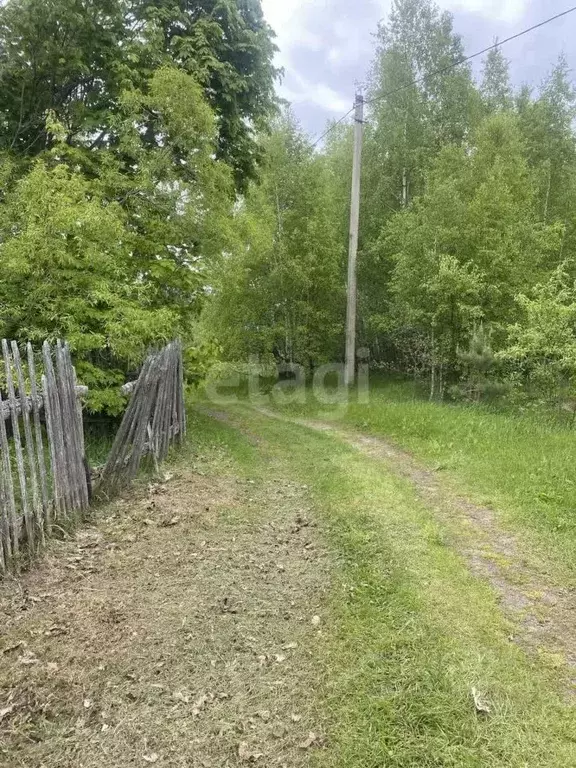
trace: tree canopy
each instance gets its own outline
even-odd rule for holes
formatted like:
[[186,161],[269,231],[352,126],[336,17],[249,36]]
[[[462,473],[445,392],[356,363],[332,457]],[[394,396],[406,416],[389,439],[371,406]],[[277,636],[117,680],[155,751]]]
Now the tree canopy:
[[236,193],[246,188],[262,163],[261,140],[276,112],[273,33],[263,19],[259,0],[205,0],[193,3],[164,0],[9,0],[0,9],[0,151],[3,184],[0,202],[0,249],[3,334],[21,340],[66,337],[71,345],[86,384],[91,387],[90,406],[97,410],[122,407],[116,383],[141,360],[148,347],[180,334],[188,338],[206,297],[206,269],[230,243]]
[[[281,111],[275,93],[274,37],[256,0],[9,0],[0,9],[0,240],[2,334],[22,340],[67,336],[96,410],[122,408],[117,385],[152,346],[178,334],[186,339],[190,366],[205,371],[206,353],[245,363],[252,354],[282,364],[300,363],[309,369],[343,357],[352,142],[351,125],[333,125],[322,147],[314,147],[288,108]],[[505,54],[495,44],[476,78],[452,17],[432,0],[394,0],[388,18],[380,24],[368,83],[359,244],[359,345],[369,348],[376,366],[427,381],[432,395],[477,397],[506,390],[563,395],[576,385],[574,298],[576,274],[576,93],[566,61],[561,57],[538,89],[513,86]]]
[[[559,396],[576,381],[572,350],[576,331],[573,315],[576,203],[573,184],[576,177],[575,93],[566,61],[561,57],[537,91],[512,87],[507,60],[497,44],[488,54],[476,80],[450,14],[430,0],[394,0],[389,16],[378,28],[377,47],[368,87],[368,111],[364,142],[359,257],[359,344],[370,349],[375,366],[428,380],[432,396],[503,391],[507,387],[534,392],[545,379],[543,369],[554,362],[554,383],[546,395]],[[264,167],[262,185],[251,190],[239,221],[249,215],[251,230],[266,238],[225,263],[220,283],[208,307],[217,310],[228,357],[263,351],[283,359],[294,333],[285,308],[321,329],[319,337],[300,334],[292,352],[298,361],[342,358],[345,316],[343,297],[350,203],[352,128],[338,125],[315,156],[289,154],[295,133],[306,140],[294,125],[278,124],[267,147],[271,162]],[[320,258],[330,279],[321,293],[301,291],[309,284],[319,285]],[[272,161],[281,145],[292,173],[279,175]],[[284,193],[303,179],[302,190],[287,203]],[[314,168],[312,181],[301,175],[302,158]],[[289,280],[273,282],[282,264],[288,264]],[[535,331],[546,314],[546,328]]]

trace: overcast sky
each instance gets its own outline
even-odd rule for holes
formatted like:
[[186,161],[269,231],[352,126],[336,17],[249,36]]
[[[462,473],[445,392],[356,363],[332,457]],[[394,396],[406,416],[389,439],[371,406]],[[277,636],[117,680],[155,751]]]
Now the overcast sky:
[[[285,69],[285,77],[279,88],[280,94],[292,103],[295,112],[305,130],[312,134],[321,133],[328,119],[339,117],[352,106],[356,81],[364,81],[373,56],[374,38],[378,22],[387,15],[391,0],[262,0],[265,15],[277,34],[277,43],[280,49],[277,63]],[[462,36],[467,54],[471,54],[491,44],[496,37],[503,39],[572,6],[571,0],[437,0],[438,4],[454,13],[456,32]],[[576,69],[576,12],[503,47],[503,51],[511,63],[513,82],[538,85],[563,51],[567,55],[570,65]]]

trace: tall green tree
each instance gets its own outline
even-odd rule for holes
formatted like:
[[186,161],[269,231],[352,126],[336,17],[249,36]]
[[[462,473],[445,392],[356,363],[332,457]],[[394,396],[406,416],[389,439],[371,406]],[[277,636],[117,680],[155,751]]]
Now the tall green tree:
[[381,317],[388,312],[391,263],[377,246],[382,230],[397,211],[408,208],[412,200],[423,192],[427,170],[443,146],[449,143],[461,144],[479,117],[480,99],[473,84],[470,66],[460,63],[465,57],[462,41],[454,31],[452,16],[440,10],[433,0],[395,0],[388,21],[379,26],[378,45],[369,87],[370,119],[366,134],[363,170],[363,188],[360,245],[360,326],[364,341],[374,347],[380,345]]
[[273,357],[279,362],[299,363],[310,367],[340,355],[345,311],[345,301],[342,276],[344,252],[337,239],[332,219],[331,172],[322,158],[315,155],[308,141],[288,113],[278,124],[265,145],[267,158],[259,185],[252,185],[237,215],[239,241],[233,253],[225,254],[217,269],[214,292],[205,316],[205,325],[216,335],[228,360],[245,359],[252,353]]
[[526,139],[529,161],[538,173],[539,203],[539,216],[546,221],[561,220],[567,228],[566,248],[570,251],[576,246],[574,223],[574,213],[576,202],[576,139],[573,128],[576,112],[576,92],[570,78],[568,64],[562,56],[544,83],[537,98],[533,100],[524,98],[518,103],[522,129]]
[[511,109],[513,105],[513,94],[510,80],[509,63],[502,53],[501,48],[493,48],[488,54],[484,63],[480,91],[485,108],[488,113]]
[[273,63],[275,51],[274,34],[264,18],[260,0],[132,0],[132,11],[136,19],[160,30],[159,40],[162,52],[175,64],[194,77],[204,87],[207,98],[218,118],[218,156],[233,168],[237,188],[244,189],[254,174],[262,155],[255,135],[266,129],[276,109],[274,85],[278,72]]
[[398,322],[417,327],[423,334],[427,331],[434,358],[453,380],[459,373],[459,348],[465,348],[478,321],[485,321],[494,331],[494,343],[504,345],[506,325],[513,321],[517,311],[516,296],[537,283],[545,276],[551,263],[559,264],[563,230],[560,225],[545,225],[536,215],[538,204],[534,174],[529,168],[517,119],[511,115],[502,114],[486,119],[477,132],[474,148],[452,146],[443,150],[429,173],[426,190],[410,209],[397,215],[385,230],[381,248],[391,250],[394,263],[392,278],[393,310]]
[[[163,68],[153,76],[147,94],[133,90],[122,95],[117,122],[118,148],[100,151],[89,175],[84,153],[66,144],[67,128],[53,121],[48,127],[57,142],[51,150],[35,160],[29,173],[11,185],[0,207],[0,256],[3,266],[0,319],[3,335],[21,340],[65,337],[70,343],[83,381],[91,387],[90,405],[94,409],[113,410],[121,405],[117,383],[145,354],[148,347],[179,335],[187,338],[202,305],[207,264],[225,248],[230,207],[231,172],[223,162],[214,161],[216,119],[194,79],[175,68]],[[141,143],[141,129],[151,110],[155,116],[155,131],[164,138],[164,146],[152,150]]]
[[[192,3],[185,0],[10,0],[0,10],[0,147],[28,157],[51,147],[54,138],[46,128],[46,116],[50,111],[66,130],[66,140],[70,145],[90,149],[115,146],[117,138],[113,130],[113,117],[117,113],[121,92],[133,87],[145,92],[155,71],[164,66],[175,66],[194,77],[218,118],[216,152],[232,169],[239,189],[254,175],[260,157],[255,135],[266,127],[275,110],[274,85],[277,73],[272,61],[276,50],[271,29],[265,22],[259,0],[203,0]],[[156,137],[151,128],[142,137],[151,145]]]
[[51,147],[52,137],[46,126],[46,114],[53,113],[65,128],[67,143],[91,146],[109,123],[111,109],[122,91],[131,81],[131,73],[124,54],[125,44],[132,34],[126,26],[125,9],[120,0],[10,0],[0,8],[0,147],[24,157],[31,157]]

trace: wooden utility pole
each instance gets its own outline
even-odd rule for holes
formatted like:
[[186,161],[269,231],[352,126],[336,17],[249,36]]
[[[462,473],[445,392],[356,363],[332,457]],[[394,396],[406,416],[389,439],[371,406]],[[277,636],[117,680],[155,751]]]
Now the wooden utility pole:
[[361,93],[357,93],[355,104],[354,154],[353,165],[352,190],[350,226],[349,257],[347,295],[346,363],[345,372],[345,386],[352,386],[355,381],[355,375],[357,304],[357,260],[360,202],[361,168],[364,115],[364,100]]

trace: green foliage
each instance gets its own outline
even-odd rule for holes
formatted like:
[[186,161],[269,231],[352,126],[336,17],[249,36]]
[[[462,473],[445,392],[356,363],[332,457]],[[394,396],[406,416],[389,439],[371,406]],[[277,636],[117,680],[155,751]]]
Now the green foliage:
[[[243,187],[255,174],[260,155],[255,138],[256,132],[266,128],[271,115],[275,112],[274,82],[278,73],[272,62],[276,50],[272,31],[264,20],[259,0],[203,0],[192,3],[178,0],[9,0],[0,10],[0,146],[26,158],[51,147],[55,139],[46,125],[46,114],[51,111],[64,128],[69,145],[90,149],[116,145],[113,124],[122,92],[133,87],[146,91],[151,77],[162,66],[176,67],[195,78],[217,118],[216,152],[232,168],[238,187]],[[151,129],[144,135],[148,144],[157,145],[157,135]]]
[[[539,279],[561,248],[562,228],[538,222],[536,197],[530,171],[524,158],[521,135],[515,118],[506,114],[485,119],[478,129],[473,151],[465,147],[447,147],[438,156],[427,177],[426,191],[409,209],[396,215],[384,230],[379,246],[383,259],[391,259],[391,309],[398,323],[429,333],[436,363],[446,367],[452,379],[461,369],[458,349],[466,347],[480,320],[487,320],[499,330],[514,318],[517,312],[516,295]],[[502,340],[502,333],[497,333],[497,340]]]
[[[4,283],[0,288],[2,333],[23,340],[66,335],[74,348],[82,375],[93,388],[92,407],[115,410],[121,406],[115,384],[138,364],[148,347],[180,333],[189,343],[189,380],[198,381],[217,357],[246,364],[250,356],[309,367],[343,359],[346,270],[350,201],[352,133],[349,125],[335,126],[322,151],[316,151],[288,113],[269,125],[276,108],[273,33],[264,20],[259,0],[10,0],[0,8],[0,238]],[[572,392],[575,383],[573,310],[576,255],[576,95],[565,59],[560,60],[537,93],[511,88],[507,61],[497,47],[488,53],[479,84],[475,82],[451,16],[430,0],[394,0],[388,20],[379,26],[375,60],[370,74],[368,118],[365,134],[359,261],[359,340],[379,366],[429,380],[431,394],[442,396],[451,386],[474,401],[494,387],[493,364],[515,390],[556,398]]]
[[226,253],[217,265],[213,298],[208,307],[205,323],[220,341],[227,359],[245,359],[249,354],[272,355],[280,362],[316,365],[339,354],[340,334],[344,319],[343,266],[343,249],[336,239],[331,217],[333,202],[329,194],[331,172],[322,159],[316,156],[289,115],[278,122],[274,132],[264,144],[267,159],[259,185],[252,185],[236,216],[238,242],[232,253]]
[[[23,341],[65,336],[73,348],[81,379],[91,387],[90,407],[116,413],[123,406],[117,385],[136,370],[148,349],[180,334],[190,343],[205,299],[208,266],[231,246],[235,188],[246,184],[261,160],[255,137],[275,111],[272,32],[263,20],[259,0],[228,0],[182,3],[171,0],[10,0],[0,8],[0,138],[2,195],[0,199],[0,256],[3,268],[1,334]],[[188,354],[195,372],[202,368],[201,355],[212,355],[209,344]]]
[[273,40],[274,34],[265,21],[259,0],[146,0],[133,0],[132,4],[136,18],[158,27],[160,31],[160,46],[163,53],[200,83],[218,119],[217,155],[233,169],[237,187],[244,190],[249,180],[254,177],[262,154],[253,132],[267,128],[269,118],[275,111],[276,105],[273,87],[278,73],[272,62],[276,49]]
[[521,313],[519,321],[510,328],[510,345],[502,352],[502,358],[513,364],[513,370],[522,372],[522,381],[539,395],[548,398],[560,394],[573,398],[576,396],[576,287],[561,266],[545,284],[537,285],[528,295],[520,295],[517,300]]
[[[576,275],[573,269],[576,231],[576,142],[573,128],[576,100],[565,61],[561,59],[537,94],[511,89],[507,61],[497,47],[487,55],[480,83],[475,84],[469,66],[450,67],[466,55],[459,37],[454,33],[452,18],[429,0],[395,0],[388,20],[380,25],[376,55],[369,87],[369,118],[365,133],[359,261],[359,343],[370,347],[373,360],[382,367],[431,378],[432,392],[442,395],[451,384],[478,391],[460,351],[472,349],[478,327],[490,328],[493,354],[505,360],[507,381],[522,384],[529,368],[505,351],[516,343],[516,327],[529,320],[519,295],[533,299],[535,286],[546,284],[562,262],[573,279]],[[330,133],[324,152],[326,166],[331,172],[325,179],[333,206],[334,229],[343,248],[347,244],[352,134],[346,125]]]
[[[452,17],[430,0],[394,0],[388,19],[379,26],[376,55],[370,75],[363,158],[359,266],[359,345],[368,346],[376,366],[429,379],[431,395],[443,397],[449,390],[474,401],[511,387],[556,396],[572,386],[571,352],[575,330],[564,320],[572,301],[553,276],[563,263],[569,280],[576,279],[576,141],[574,129],[576,98],[565,60],[561,59],[535,96],[525,88],[515,94],[510,82],[508,63],[498,47],[489,52],[477,84],[467,63],[452,66],[466,57],[462,42],[454,30]],[[221,344],[224,358],[235,361],[256,354],[312,366],[327,360],[343,359],[345,265],[349,226],[352,138],[350,125],[334,125],[321,154],[314,156],[296,128],[284,119],[264,143],[267,154],[260,185],[252,185],[237,208],[234,226],[236,241],[217,262],[210,282],[215,287],[202,322]],[[546,348],[546,337],[534,341],[540,310],[562,335],[562,351]]]
[[458,355],[464,370],[461,383],[453,389],[453,394],[475,402],[479,402],[486,397],[500,394],[506,390],[505,385],[494,378],[494,370],[497,364],[497,358],[492,347],[490,334],[481,323],[474,331],[467,350],[459,350]]
[[486,111],[489,113],[511,109],[513,102],[509,71],[509,64],[499,48],[494,48],[488,53],[484,66],[480,91]]
[[0,148],[12,151],[24,159],[50,148],[53,138],[46,124],[46,115],[51,111],[65,129],[67,138],[72,143],[83,145],[91,143],[90,134],[99,132],[108,124],[110,109],[131,77],[123,46],[127,33],[124,4],[122,0],[9,0],[0,9]]
[[134,279],[134,271],[131,261],[131,240],[122,208],[95,195],[93,186],[81,175],[62,164],[50,169],[44,161],[38,161],[27,176],[20,180],[4,202],[4,215],[0,221],[0,257],[3,267],[3,279],[0,287],[1,319],[5,335],[17,339],[29,339],[39,344],[45,339],[67,338],[77,359],[79,378],[92,389],[89,404],[94,410],[117,410],[122,404],[118,390],[124,379],[124,372],[139,363],[148,347],[170,339],[179,319],[169,307],[154,307],[151,292],[146,285]]

